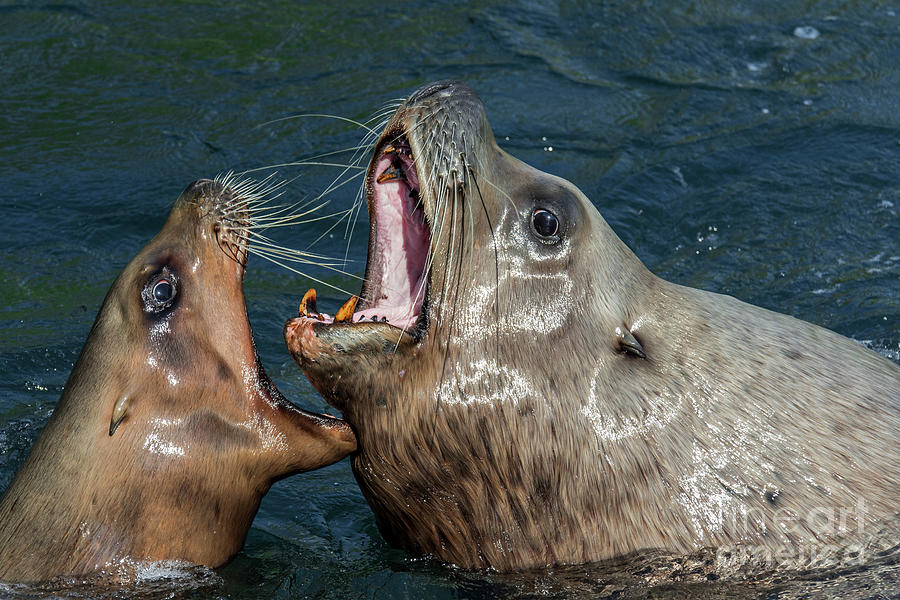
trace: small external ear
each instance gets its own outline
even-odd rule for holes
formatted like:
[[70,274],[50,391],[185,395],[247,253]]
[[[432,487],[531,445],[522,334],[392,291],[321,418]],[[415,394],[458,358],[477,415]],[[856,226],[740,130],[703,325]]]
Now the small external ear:
[[117,400],[113,408],[109,429],[109,436],[112,436],[116,431],[126,415],[129,407],[130,400],[128,395],[124,395],[119,399]]
[[642,346],[628,329],[629,328],[622,326],[624,327],[616,327],[616,335],[620,350],[634,355],[642,359],[646,359],[646,354]]

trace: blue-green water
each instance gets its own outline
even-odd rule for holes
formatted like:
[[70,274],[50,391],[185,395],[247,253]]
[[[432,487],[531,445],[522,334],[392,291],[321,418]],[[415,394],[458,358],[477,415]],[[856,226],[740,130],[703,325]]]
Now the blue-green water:
[[[160,227],[179,192],[194,179],[228,171],[283,163],[354,145],[362,132],[342,122],[317,117],[268,122],[296,114],[325,113],[366,120],[385,103],[432,79],[461,78],[482,96],[500,145],[526,162],[575,182],[650,269],[675,282],[718,291],[837,330],[900,363],[900,5],[884,2],[789,2],[481,3],[469,6],[443,1],[414,6],[404,4],[267,2],[96,3],[0,5],[0,190],[0,489],[5,489],[52,410],[113,277]],[[825,594],[859,597],[900,594],[900,566],[750,585],[717,582],[649,587],[638,577],[620,577],[609,567],[515,577],[462,573],[387,548],[345,462],[278,483],[264,500],[243,552],[200,597],[259,598],[666,597],[795,596]],[[244,286],[261,359],[281,390],[297,404],[315,410],[326,409],[285,351],[280,329],[311,282],[262,261],[252,260]],[[289,199],[299,200],[322,191],[337,173],[325,167],[280,168]],[[326,228],[322,223],[280,232],[280,241],[303,249]],[[349,245],[350,272],[363,273],[367,225],[362,221]],[[338,229],[314,246],[320,253],[342,256],[348,244]],[[319,287],[320,306],[334,310],[346,296]],[[360,283],[313,269],[308,273],[354,291]],[[336,208],[346,208],[355,192],[353,184],[329,196]]]

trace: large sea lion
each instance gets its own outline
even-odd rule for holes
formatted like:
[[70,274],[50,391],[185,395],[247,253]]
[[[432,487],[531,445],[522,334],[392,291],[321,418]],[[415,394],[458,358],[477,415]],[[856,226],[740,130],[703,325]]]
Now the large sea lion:
[[465,567],[508,569],[596,560],[650,548],[679,553],[730,546],[782,552],[773,558],[780,561],[849,534],[873,532],[897,513],[900,494],[900,367],[857,343],[820,327],[721,295],[675,285],[654,276],[620,240],[584,195],[571,183],[528,166],[499,149],[476,93],[459,83],[442,82],[419,88],[395,113],[375,146],[366,181],[370,227],[368,262],[359,302],[352,299],[333,318],[316,314],[310,303],[284,327],[289,350],[315,387],[343,414],[359,438],[351,466],[387,540],[401,547]]
[[335,462],[356,448],[354,436],[345,421],[297,409],[278,392],[258,361],[245,306],[242,285],[247,255],[250,196],[240,192],[250,187],[203,180],[191,184],[180,196],[163,228],[126,267],[111,287],[56,408],[0,503],[0,581],[39,581],[61,576],[131,577],[135,561],[179,560],[214,567],[222,564],[239,551],[261,500],[275,479]]

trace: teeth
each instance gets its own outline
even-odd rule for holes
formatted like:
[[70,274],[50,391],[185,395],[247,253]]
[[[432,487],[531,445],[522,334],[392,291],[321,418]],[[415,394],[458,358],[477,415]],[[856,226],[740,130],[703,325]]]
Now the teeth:
[[311,288],[304,295],[299,307],[299,316],[309,316],[311,312],[314,314],[317,312],[316,307],[316,293],[315,289]]
[[389,144],[382,149],[382,155],[401,155],[406,157],[410,159],[412,158],[412,152],[410,147],[404,143],[402,143],[398,146],[391,144]]
[[379,183],[383,183],[388,181],[399,180],[405,180],[406,179],[402,169],[392,166],[379,175],[375,182]]
[[358,296],[352,295],[338,311],[335,316],[334,322],[351,322],[354,310],[358,300]]
[[323,313],[318,313],[316,305],[316,290],[311,288],[304,295],[299,307],[299,316],[311,319],[315,319],[321,322],[346,323],[352,323],[353,319],[354,311],[358,302],[358,296],[354,295],[349,299],[345,303],[338,311],[332,320],[330,315]]

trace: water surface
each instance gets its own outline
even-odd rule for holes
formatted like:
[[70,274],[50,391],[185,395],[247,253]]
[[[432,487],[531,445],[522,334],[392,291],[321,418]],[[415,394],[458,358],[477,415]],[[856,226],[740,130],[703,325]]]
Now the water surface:
[[[0,489],[5,489],[51,412],[113,277],[159,229],[180,191],[193,180],[223,172],[285,163],[356,144],[363,132],[338,120],[289,116],[326,113],[363,120],[428,80],[461,78],[482,96],[500,145],[526,162],[571,180],[583,190],[623,239],[654,272],[676,282],[727,294],[834,329],[900,363],[900,69],[900,7],[884,2],[646,2],[618,3],[486,2],[470,5],[441,1],[415,6],[325,2],[183,2],[154,6],[134,2],[0,5],[0,178],[3,197],[0,242]],[[195,597],[373,598],[614,597],[788,597],[823,594],[865,598],[900,594],[898,566],[888,564],[822,576],[804,574],[751,585],[716,581],[648,585],[636,564],[588,567],[514,576],[464,573],[387,548],[345,462],[279,482],[265,499],[242,554]],[[280,330],[311,281],[254,259],[245,280],[246,297],[262,361],[282,391],[301,407],[327,409],[285,352]],[[316,252],[352,258],[347,270],[358,276],[364,269],[367,223],[362,218],[350,243],[338,228],[315,243]],[[315,196],[338,174],[332,168],[283,167],[291,201]],[[279,233],[286,244],[303,249],[327,230],[327,221]],[[311,268],[308,274],[355,291],[359,280]],[[347,296],[318,286],[321,307],[334,310]],[[346,208],[355,191],[352,184],[331,196],[335,208]]]

